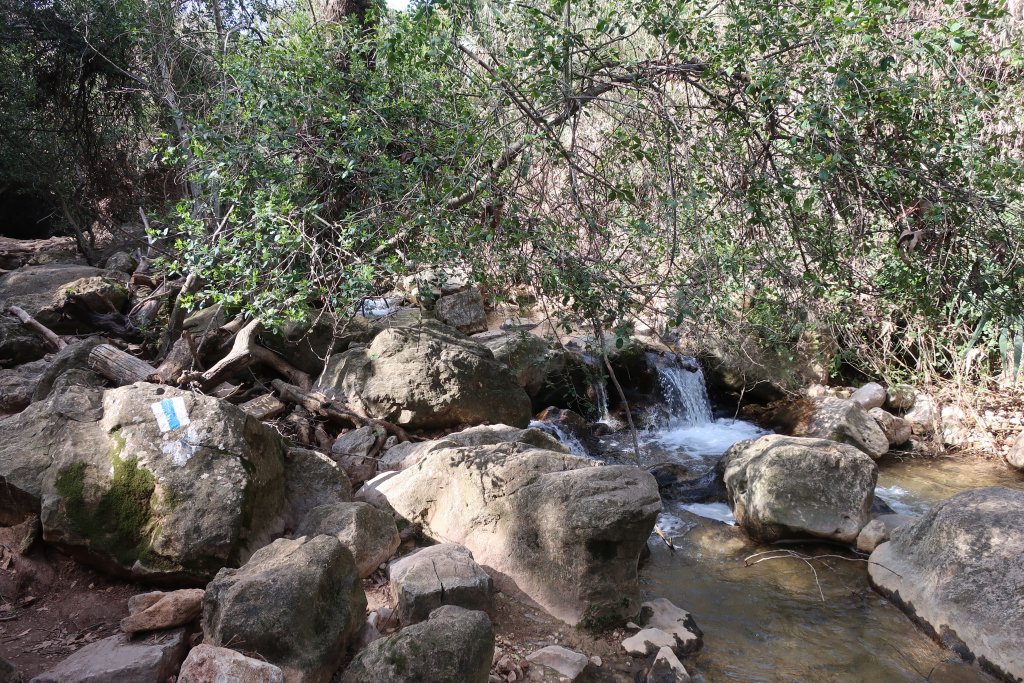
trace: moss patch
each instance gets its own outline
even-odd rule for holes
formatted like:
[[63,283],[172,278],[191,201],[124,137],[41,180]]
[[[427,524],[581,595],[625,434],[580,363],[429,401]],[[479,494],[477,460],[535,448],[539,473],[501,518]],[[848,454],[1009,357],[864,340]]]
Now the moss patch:
[[56,487],[63,500],[65,512],[73,529],[89,541],[91,547],[108,555],[127,567],[143,557],[152,561],[147,528],[150,517],[150,505],[155,486],[154,479],[149,472],[139,467],[136,458],[120,458],[125,443],[120,434],[114,432],[115,445],[109,456],[114,469],[109,488],[94,504],[86,499],[86,486],[87,464],[75,463],[63,470],[57,478]]

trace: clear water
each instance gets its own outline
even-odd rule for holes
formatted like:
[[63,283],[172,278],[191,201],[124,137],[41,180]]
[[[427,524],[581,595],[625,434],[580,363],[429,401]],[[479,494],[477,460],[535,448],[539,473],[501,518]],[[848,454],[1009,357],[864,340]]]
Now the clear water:
[[[650,538],[651,558],[641,571],[642,590],[651,597],[664,597],[690,611],[705,634],[704,649],[684,662],[695,681],[877,682],[990,683],[995,680],[928,639],[905,615],[869,587],[863,556],[827,545],[759,546],[735,526],[730,509],[724,504],[680,504],[667,501],[657,527],[673,541],[674,551],[657,536]],[[758,437],[766,432],[748,422],[711,418],[711,412],[694,407],[695,402],[707,399],[702,376],[699,388],[694,373],[669,377],[668,404],[672,414],[667,424],[644,435],[644,465],[670,460],[685,465],[695,476],[707,471],[728,447],[740,440]],[[1024,486],[1024,478],[995,463],[948,458],[937,460],[882,460],[877,494],[899,513],[920,514],[936,502],[964,489],[995,485]],[[815,559],[783,557],[752,564],[765,555],[749,556],[781,548]]]
[[573,434],[561,428],[557,423],[532,420],[529,424],[530,427],[536,428],[549,434],[555,438],[569,449],[572,454],[585,457],[590,457],[590,453],[580,440]]

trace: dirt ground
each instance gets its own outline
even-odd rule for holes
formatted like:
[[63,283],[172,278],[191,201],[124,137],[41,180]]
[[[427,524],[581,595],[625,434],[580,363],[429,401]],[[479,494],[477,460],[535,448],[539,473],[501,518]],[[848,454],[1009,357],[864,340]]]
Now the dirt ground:
[[28,679],[52,667],[86,644],[105,638],[117,632],[120,620],[127,615],[127,599],[133,595],[150,590],[140,585],[108,577],[83,566],[53,549],[38,543],[24,556],[18,555],[12,545],[10,529],[0,527],[0,656],[8,660]]

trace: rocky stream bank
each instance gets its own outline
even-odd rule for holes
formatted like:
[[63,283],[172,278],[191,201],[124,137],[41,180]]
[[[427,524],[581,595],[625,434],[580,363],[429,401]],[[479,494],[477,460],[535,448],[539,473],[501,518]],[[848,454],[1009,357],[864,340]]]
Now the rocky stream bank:
[[[114,253],[102,270],[77,263],[70,254],[28,251],[0,283],[0,380],[0,682],[425,681],[505,681],[868,680],[905,674],[911,681],[932,658],[932,680],[1024,680],[1024,438],[1004,452],[998,475],[923,503],[887,480],[900,461],[922,462],[920,442],[953,429],[951,417],[932,396],[909,387],[812,388],[803,399],[753,407],[759,425],[715,414],[699,364],[650,339],[610,353],[624,395],[610,394],[591,346],[553,343],[527,308],[495,314],[468,282],[420,278],[343,321],[324,314],[304,326],[274,334],[211,307],[187,316],[174,299],[191,285],[154,276],[138,256]],[[799,647],[809,652],[807,668],[732,668],[728,658],[788,657]],[[757,647],[726,634],[745,608]],[[618,418],[626,408],[642,430],[638,453]],[[850,661],[819,661],[817,651],[848,650]],[[814,643],[815,619],[823,633],[845,622],[833,639]],[[876,671],[851,662],[874,654],[883,661]],[[903,658],[871,653],[888,639]],[[834,646],[845,638],[864,642],[846,649]]]

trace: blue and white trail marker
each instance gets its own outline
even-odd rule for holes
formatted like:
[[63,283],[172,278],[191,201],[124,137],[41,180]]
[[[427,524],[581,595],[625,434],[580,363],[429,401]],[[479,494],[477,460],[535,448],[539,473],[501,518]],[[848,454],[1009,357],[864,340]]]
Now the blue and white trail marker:
[[178,397],[167,399],[151,404],[151,407],[162,433],[178,429],[190,424],[190,420],[185,405],[183,397]]

